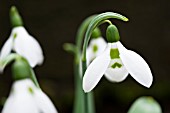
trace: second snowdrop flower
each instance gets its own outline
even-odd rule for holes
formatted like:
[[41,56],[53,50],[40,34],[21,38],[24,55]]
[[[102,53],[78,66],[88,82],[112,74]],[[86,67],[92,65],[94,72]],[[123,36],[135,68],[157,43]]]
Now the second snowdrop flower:
[[9,38],[5,43],[2,48],[1,52],[0,53],[0,59],[2,59],[9,55],[10,54],[12,50],[19,54],[27,59],[31,66],[31,67],[35,67],[37,65],[43,64],[42,63],[44,59],[42,50],[38,41],[34,39],[31,35],[29,35],[25,28],[23,26],[22,20],[19,14],[18,13],[17,9],[14,7],[12,7],[10,13],[11,19],[11,23],[13,27],[12,32]]
[[108,79],[109,80],[115,82],[120,82],[124,80],[127,76],[129,74],[138,82],[144,86],[146,87],[150,87],[152,83],[153,79],[151,71],[148,65],[144,59],[139,55],[135,52],[127,49],[123,46],[119,40],[120,39],[118,31],[116,27],[117,26],[111,25],[107,28],[107,39],[109,43],[107,45],[105,49],[100,55],[96,57],[88,67],[83,78],[83,88],[85,92],[89,92],[95,87],[102,77],[105,74]]
[[90,43],[87,49],[87,65],[91,64],[89,63],[92,62],[93,58],[94,59],[103,52],[107,44],[105,40],[101,37],[97,37],[99,38],[95,38],[91,39]]

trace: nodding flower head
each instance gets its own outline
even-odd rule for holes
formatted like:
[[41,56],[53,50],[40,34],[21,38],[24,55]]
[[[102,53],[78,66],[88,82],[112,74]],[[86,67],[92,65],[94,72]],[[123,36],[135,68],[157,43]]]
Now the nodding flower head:
[[102,77],[104,74],[108,80],[115,82],[120,82],[124,80],[128,75],[129,74],[138,82],[144,86],[149,87],[151,86],[153,79],[151,71],[148,65],[144,59],[139,55],[135,52],[127,49],[122,45],[120,41],[115,42],[109,43],[108,43],[104,51],[91,62],[93,63],[90,64],[85,72],[83,79],[83,88],[85,92],[89,92],[95,87]]

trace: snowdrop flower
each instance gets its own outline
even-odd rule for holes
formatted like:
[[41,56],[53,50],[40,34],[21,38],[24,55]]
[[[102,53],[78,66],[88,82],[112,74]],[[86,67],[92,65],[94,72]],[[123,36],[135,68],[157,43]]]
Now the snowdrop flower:
[[8,40],[7,40],[2,48],[1,52],[0,53],[0,59],[2,59],[9,55],[10,54],[12,50],[19,54],[27,59],[31,66],[31,67],[35,67],[35,65],[37,65],[38,63],[38,65],[42,64],[44,58],[43,57],[43,53],[41,48],[39,44],[33,37],[29,35],[24,27],[20,26],[21,27],[16,27],[12,29],[12,32]]
[[2,111],[2,113],[57,113],[57,111],[54,106],[50,99],[47,96],[43,91],[36,87],[32,81],[32,80],[28,79],[24,79],[16,81],[15,81],[13,85],[9,96],[6,102],[5,103],[4,107]]
[[31,66],[32,67],[36,67],[34,66],[42,64],[43,60],[44,59],[42,50],[38,42],[30,35],[28,33],[24,27],[23,26],[22,18],[20,16],[15,6],[12,6],[10,12],[10,17],[12,28],[13,26],[12,32],[9,38],[5,43],[2,48],[2,49],[0,53],[0,60],[8,56],[12,51],[12,50],[22,56],[26,58],[30,64]]
[[91,40],[86,52],[87,64],[88,65],[89,65],[91,61],[97,57],[97,56],[103,52],[107,44],[105,40],[101,37],[97,37],[99,38],[95,38],[91,39]]
[[92,61],[92,62],[88,67],[84,75],[83,80],[83,89],[85,92],[89,92],[95,87],[102,77],[105,73],[105,75],[110,81],[119,82],[123,81],[128,75],[129,74],[138,82],[142,85],[146,87],[150,87],[153,79],[151,71],[148,65],[142,57],[135,52],[127,49],[123,46],[119,40],[120,37],[119,36],[117,28],[113,25],[110,25],[107,30],[107,38],[109,42],[106,47],[104,51]]

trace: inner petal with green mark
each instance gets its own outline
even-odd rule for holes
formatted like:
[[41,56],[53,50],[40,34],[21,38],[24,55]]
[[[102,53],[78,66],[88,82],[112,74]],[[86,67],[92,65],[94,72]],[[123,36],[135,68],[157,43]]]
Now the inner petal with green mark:
[[123,65],[117,62],[116,62],[111,66],[114,70],[114,68],[121,68],[122,66]]
[[30,87],[28,87],[28,89],[29,93],[34,94],[34,90]]
[[114,58],[116,59],[112,59],[109,65],[109,68],[116,69],[121,68],[125,67],[124,66],[120,58]]
[[97,52],[98,48],[99,47],[95,44],[94,46],[93,44],[93,51],[94,53]]

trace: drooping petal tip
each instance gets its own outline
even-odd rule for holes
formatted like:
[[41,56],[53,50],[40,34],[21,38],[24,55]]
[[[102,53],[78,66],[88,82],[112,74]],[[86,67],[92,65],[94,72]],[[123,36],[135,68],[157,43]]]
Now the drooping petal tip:
[[121,59],[123,63],[127,70],[134,79],[142,85],[149,88],[151,86],[153,79],[152,72],[151,74],[151,69],[150,69],[148,64],[146,62],[140,55],[133,51],[129,50],[127,50],[119,41],[117,44],[119,50],[120,56]]

